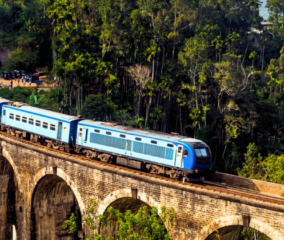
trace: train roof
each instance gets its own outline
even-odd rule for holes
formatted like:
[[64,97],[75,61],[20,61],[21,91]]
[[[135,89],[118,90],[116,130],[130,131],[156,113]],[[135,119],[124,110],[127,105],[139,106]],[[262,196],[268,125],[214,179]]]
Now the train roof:
[[9,104],[7,105],[25,112],[29,112],[43,116],[48,116],[46,117],[54,118],[60,120],[68,121],[69,122],[80,119],[78,117],[52,111],[39,108],[30,106],[29,105],[24,103],[12,102],[12,104]]
[[171,134],[160,132],[149,130],[140,129],[127,126],[120,125],[116,123],[112,123],[104,122],[89,120],[83,120],[79,122],[79,125],[83,124],[96,127],[102,128],[106,128],[115,130],[127,133],[133,133],[157,138],[170,140],[173,141],[193,142],[200,142],[202,141],[192,138],[191,138],[184,136]]
[[0,104],[2,103],[6,103],[11,101],[6,99],[5,99],[1,97],[0,98]]

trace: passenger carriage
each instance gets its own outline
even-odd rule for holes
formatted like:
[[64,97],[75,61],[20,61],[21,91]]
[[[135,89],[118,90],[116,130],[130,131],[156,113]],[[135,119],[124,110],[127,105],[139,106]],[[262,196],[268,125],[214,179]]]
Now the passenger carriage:
[[38,142],[43,144],[47,144],[48,147],[51,147],[69,152],[71,150],[75,147],[75,141],[77,129],[77,123],[82,119],[77,117],[59,113],[38,108],[32,107],[27,104],[15,102],[8,102],[2,106],[1,117],[1,130],[7,130],[7,132],[18,137],[27,138],[34,142]]
[[162,133],[146,130],[137,129],[111,123],[100,122],[88,120],[83,120],[78,123],[76,146],[77,153],[83,153],[92,158],[99,158],[105,162],[116,162],[116,164],[143,170],[146,169],[152,173],[159,174],[166,174],[173,178],[179,178],[184,175],[191,181],[195,179],[210,167],[212,158],[210,149],[205,143],[199,140],[182,136]]

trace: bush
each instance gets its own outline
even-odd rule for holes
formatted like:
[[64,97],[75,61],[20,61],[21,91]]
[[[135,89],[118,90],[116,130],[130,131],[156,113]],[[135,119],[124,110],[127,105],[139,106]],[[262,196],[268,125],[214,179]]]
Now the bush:
[[102,95],[96,95],[90,94],[85,100],[82,107],[81,111],[81,115],[85,118],[91,119],[95,118],[96,120],[105,121],[107,120],[108,115],[111,121],[111,114],[115,111],[116,107],[110,99]]
[[22,48],[17,48],[17,49],[11,52],[11,56],[7,59],[5,67],[8,70],[21,69],[25,69],[30,68],[31,65],[35,65],[37,61],[35,60],[37,59],[36,52],[32,52],[27,50],[23,50]]

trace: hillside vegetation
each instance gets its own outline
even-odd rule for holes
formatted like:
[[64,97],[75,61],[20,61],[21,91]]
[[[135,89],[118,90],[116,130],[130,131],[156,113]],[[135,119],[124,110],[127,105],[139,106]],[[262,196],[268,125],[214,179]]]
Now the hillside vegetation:
[[[4,89],[0,91],[1,97],[20,98],[38,106],[71,114],[81,114],[86,117],[100,120],[117,121],[125,125],[167,132],[175,132],[204,140],[210,145],[213,155],[213,168],[220,171],[282,183],[282,177],[273,177],[274,171],[268,171],[266,167],[273,162],[282,163],[282,157],[278,162],[274,160],[284,152],[283,121],[284,47],[284,28],[282,23],[283,9],[280,1],[268,1],[267,5],[270,9],[270,25],[264,30],[259,13],[260,2],[256,0],[164,0],[46,0],[0,0],[0,49],[11,49],[12,52],[3,69],[14,69],[21,68],[33,70],[37,67],[49,66],[53,74],[57,76],[59,87],[49,92],[39,92],[20,94],[20,88],[14,92]],[[249,166],[251,160],[257,165],[255,172],[246,171],[242,166]],[[267,166],[259,165],[267,161]]]

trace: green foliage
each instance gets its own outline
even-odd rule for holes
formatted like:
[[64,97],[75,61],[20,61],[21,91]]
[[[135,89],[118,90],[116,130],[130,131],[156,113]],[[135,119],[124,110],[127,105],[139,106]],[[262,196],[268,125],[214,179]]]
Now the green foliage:
[[11,90],[6,87],[3,87],[0,91],[0,97],[8,99],[13,101],[26,103],[32,106],[43,108],[48,110],[59,111],[61,107],[59,107],[62,103],[62,90],[60,89],[52,89],[49,91],[42,91],[44,90],[39,91],[35,88],[20,87],[16,87]]
[[44,97],[42,95],[39,99],[36,95],[37,94],[31,93],[33,94],[29,96],[28,100],[28,104],[32,106],[41,107],[42,102]]
[[242,240],[255,240],[253,239],[262,240],[271,240],[271,239],[262,233],[254,229],[249,228],[245,227],[244,227],[240,237],[239,239]]
[[271,239],[262,233],[254,229],[250,228],[244,227],[239,239],[242,240],[271,240]]
[[273,153],[284,154],[283,120],[284,116],[284,47],[284,28],[277,20],[283,20],[283,7],[278,0],[266,1],[270,11],[270,20],[273,24],[260,34],[255,34],[253,28],[263,30],[259,13],[260,0],[246,1],[219,1],[149,0],[145,1],[117,0],[88,1],[84,0],[38,0],[10,1],[4,0],[0,2],[0,49],[9,49],[11,58],[7,60],[4,69],[11,70],[19,68],[34,71],[35,67],[49,66],[52,70],[48,82],[55,83],[57,87],[45,92],[33,90],[21,95],[21,90],[17,93],[4,88],[0,92],[8,98],[26,102],[48,109],[74,115],[81,114],[90,119],[118,121],[125,125],[168,132],[173,132],[203,139],[210,145],[216,170],[236,173],[236,169],[241,166],[244,160],[243,156],[249,143],[255,142],[263,159]]
[[109,116],[116,108],[116,106],[112,103],[110,99],[104,96],[100,95],[89,95],[84,102],[83,106],[82,107],[81,113],[84,118],[93,119],[95,118],[96,120],[105,121],[107,116]]
[[40,66],[51,65],[51,46],[50,31],[51,29],[50,20],[44,16],[45,4],[45,0],[32,0],[28,1],[24,0],[16,1],[0,1],[0,48],[12,50],[9,58],[6,62],[6,68],[10,70],[17,69],[29,69]]
[[6,87],[2,87],[4,88],[0,89],[0,95],[3,99],[4,98],[14,101],[21,102],[26,102],[27,104],[29,96],[33,93],[32,92],[31,89],[28,88],[16,87],[11,90]]
[[[99,227],[106,225],[109,221],[114,229],[117,226],[119,226],[115,234],[116,238],[122,240],[126,239],[137,240],[171,240],[171,232],[173,228],[173,221],[175,212],[173,208],[167,209],[164,205],[160,210],[160,214],[156,207],[152,207],[150,210],[147,206],[140,207],[137,213],[133,214],[129,209],[125,213],[121,213],[119,209],[114,209],[112,206],[107,209],[109,215],[107,218],[102,215],[97,215],[97,204],[94,200],[90,199],[89,202],[88,215],[83,220],[89,228],[92,233],[84,239],[89,240],[101,240],[106,239],[100,235],[96,233]],[[72,213],[70,217],[65,221],[63,225],[63,229],[68,229],[70,234],[73,234],[78,228],[75,215]],[[105,236],[108,240],[113,239],[113,237],[109,236]]]
[[243,168],[238,170],[238,175],[244,177],[249,177],[253,178],[258,179],[261,177],[259,163],[261,163],[262,159],[257,147],[255,144],[256,143],[250,143],[247,148],[247,153],[244,154],[245,160],[244,165],[243,163]]
[[262,161],[259,165],[259,166],[261,169],[262,176],[261,180],[263,180],[275,183],[284,184],[284,155],[276,156],[278,155],[273,154],[271,155],[270,155]]
[[136,119],[138,120],[134,119],[131,120],[127,123],[131,126],[137,128],[143,128],[144,118],[142,117],[140,118]]
[[153,121],[154,125],[153,129],[156,130],[157,124],[160,119],[161,121],[161,118],[165,116],[164,112],[162,111],[162,107],[158,106],[160,107],[155,107],[150,114],[151,120],[152,123]]
[[[111,207],[107,209],[110,214],[109,219],[113,219],[117,223],[119,224],[119,229],[116,234],[117,238],[122,240],[124,239],[128,239],[139,240],[137,239],[150,240],[158,239],[171,240],[170,232],[173,226],[174,209],[170,208],[168,213],[165,207],[162,207],[160,216],[159,216],[157,207],[152,207],[149,214],[148,206],[143,206],[138,210],[137,214],[133,214],[129,209],[123,215],[120,211]],[[138,227],[140,234],[135,231],[135,227]],[[168,232],[164,224],[168,222]]]
[[8,70],[9,69],[26,69],[31,66],[35,65],[37,61],[37,56],[36,52],[26,51],[25,51],[20,48],[15,49],[17,50],[12,51],[10,56],[6,62],[5,68]]
[[254,143],[250,143],[247,149],[248,150],[246,154],[244,154],[245,158],[245,161],[242,169],[238,169],[238,175],[244,177],[248,177],[261,180],[282,184],[284,183],[284,155],[271,154],[267,157],[263,159],[258,151],[257,147]]
[[129,122],[131,118],[131,115],[126,111],[128,110],[118,110],[117,112],[116,110],[115,117],[116,121],[122,124],[123,125],[127,125]]
[[73,212],[70,217],[68,217],[70,218],[66,220],[62,226],[63,229],[67,229],[69,230],[68,232],[69,234],[73,234],[76,230],[77,232],[77,226],[76,221],[77,219],[75,215],[74,214]]

